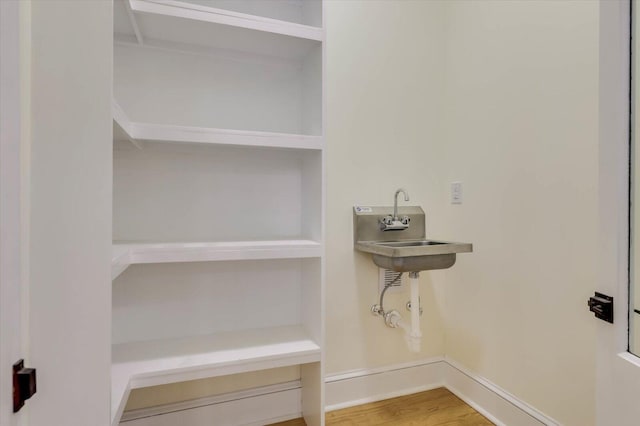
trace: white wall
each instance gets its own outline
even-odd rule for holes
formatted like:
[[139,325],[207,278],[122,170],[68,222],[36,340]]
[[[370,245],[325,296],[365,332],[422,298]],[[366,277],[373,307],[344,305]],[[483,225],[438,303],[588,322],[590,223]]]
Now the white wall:
[[[566,425],[594,424],[595,360],[595,323],[585,304],[596,287],[598,147],[598,2],[557,2],[452,1],[448,2],[328,2],[328,178],[327,347],[328,374],[412,360],[397,331],[386,329],[367,312],[376,295],[376,272],[369,258],[352,252],[350,207],[354,204],[389,204],[394,188],[404,185],[427,213],[427,235],[474,243],[474,254],[459,256],[457,264],[448,271],[423,273],[422,290],[426,330],[421,357],[444,354]],[[464,203],[456,207],[447,203],[450,182],[463,181]],[[400,302],[390,298],[389,305],[398,306]]]
[[112,22],[110,1],[81,2],[70,1],[33,1],[31,11],[32,36],[31,163],[30,296],[30,362],[37,370],[37,393],[28,402],[31,425],[100,426],[110,424],[110,327],[111,291],[110,272],[111,242],[111,176],[112,140],[111,136]]
[[[371,316],[370,306],[378,301],[378,271],[369,256],[353,251],[352,210],[353,205],[392,205],[395,190],[402,186],[409,191],[412,205],[422,205],[426,208],[428,234],[433,235],[438,231],[435,206],[444,198],[437,165],[441,160],[443,115],[441,105],[443,93],[444,73],[443,3],[434,1],[328,1],[325,5],[327,29],[327,216],[327,373],[333,373],[405,362],[444,354],[443,298],[437,296],[444,288],[435,281],[442,273],[424,273],[421,278],[423,347],[421,354],[409,353],[401,331],[387,328],[380,317]],[[407,316],[404,304],[409,299],[407,290],[402,296],[388,295],[384,307],[395,308]]]
[[595,365],[595,322],[585,305],[596,287],[598,219],[598,2],[546,1],[510,2],[498,1],[448,2],[445,110],[446,114],[446,145],[442,151],[440,175],[445,183],[457,178],[464,182],[464,205],[448,207],[448,219],[443,228],[451,238],[473,241],[475,252],[448,272],[446,292],[446,355],[566,425],[594,425]]

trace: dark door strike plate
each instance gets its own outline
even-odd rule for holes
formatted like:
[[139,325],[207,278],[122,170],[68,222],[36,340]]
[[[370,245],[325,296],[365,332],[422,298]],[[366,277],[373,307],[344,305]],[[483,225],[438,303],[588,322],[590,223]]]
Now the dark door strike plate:
[[595,292],[595,295],[588,300],[588,306],[590,311],[594,313],[597,318],[601,319],[610,323],[614,323],[614,308],[613,297],[605,295],[601,293]]
[[21,359],[13,365],[13,413],[18,412],[24,405],[26,400],[30,398],[36,393],[36,370],[32,368],[24,368],[24,360]]

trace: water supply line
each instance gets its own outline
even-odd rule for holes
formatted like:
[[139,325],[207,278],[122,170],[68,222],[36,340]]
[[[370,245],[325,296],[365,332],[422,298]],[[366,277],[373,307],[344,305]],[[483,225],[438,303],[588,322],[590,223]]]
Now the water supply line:
[[374,314],[384,316],[385,312],[383,306],[384,296],[387,290],[395,284],[401,279],[403,273],[399,273],[392,281],[385,285],[380,295],[379,305],[372,305],[372,311]]
[[392,281],[384,286],[380,296],[380,304],[372,306],[371,310],[374,315],[382,316],[387,326],[391,328],[402,328],[405,332],[405,336],[409,349],[413,352],[420,352],[421,348],[421,340],[422,334],[420,328],[420,323],[419,319],[422,312],[420,305],[419,288],[419,272],[409,272],[410,292],[410,300],[407,304],[407,308],[411,313],[411,321],[408,325],[397,310],[384,311],[383,302],[386,291],[402,277],[402,272]]

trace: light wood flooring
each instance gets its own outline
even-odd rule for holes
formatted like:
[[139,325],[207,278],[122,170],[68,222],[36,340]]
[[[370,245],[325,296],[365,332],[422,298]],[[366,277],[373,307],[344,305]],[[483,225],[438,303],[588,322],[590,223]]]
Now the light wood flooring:
[[[331,412],[326,413],[326,426],[384,425],[405,426],[487,426],[494,425],[484,417],[445,388],[439,388],[433,390],[409,395]],[[271,426],[306,426],[304,419],[295,419],[285,422],[278,423]]]

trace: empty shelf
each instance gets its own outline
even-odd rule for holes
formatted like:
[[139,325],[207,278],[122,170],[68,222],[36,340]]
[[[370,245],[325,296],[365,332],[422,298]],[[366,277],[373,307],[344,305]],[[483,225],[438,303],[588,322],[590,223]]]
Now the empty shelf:
[[126,13],[120,12],[115,15],[124,21],[126,16],[131,22],[116,22],[116,37],[135,40],[140,44],[161,46],[186,50],[191,49],[205,50],[210,49],[225,51],[235,51],[287,59],[303,57],[311,49],[323,40],[324,33],[322,28],[310,26],[190,3],[170,0],[126,0],[121,4],[116,1],[116,8],[126,8]]
[[114,140],[127,139],[141,149],[141,142],[149,141],[181,143],[210,144],[248,146],[279,148],[310,149],[323,149],[323,138],[319,136],[266,132],[183,126],[134,122],[130,121],[124,112],[117,103],[112,103],[114,124]]
[[205,261],[252,260],[298,258],[321,257],[322,245],[316,241],[306,240],[277,240],[273,241],[206,242],[168,243],[122,243],[113,245],[112,268],[112,280],[119,276],[130,264],[153,263],[196,262]]
[[126,246],[117,246],[113,245],[112,248],[112,280],[121,274],[130,264],[130,248]]
[[300,325],[220,333],[209,335],[143,342],[126,343],[112,346],[112,426],[118,424],[131,389],[252,371],[316,362],[320,361],[320,348],[309,336]]

